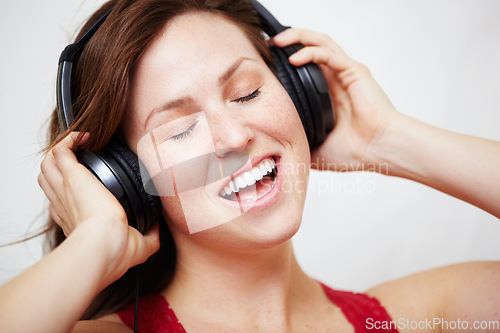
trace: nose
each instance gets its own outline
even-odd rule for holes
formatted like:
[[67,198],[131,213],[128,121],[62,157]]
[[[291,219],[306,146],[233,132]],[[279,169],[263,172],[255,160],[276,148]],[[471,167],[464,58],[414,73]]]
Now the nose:
[[238,111],[232,110],[226,110],[228,111],[216,112],[207,112],[207,118],[212,138],[217,156],[221,158],[229,154],[233,151],[238,150],[242,151],[246,149],[249,143],[254,137],[254,133],[249,124],[247,117],[241,115]]

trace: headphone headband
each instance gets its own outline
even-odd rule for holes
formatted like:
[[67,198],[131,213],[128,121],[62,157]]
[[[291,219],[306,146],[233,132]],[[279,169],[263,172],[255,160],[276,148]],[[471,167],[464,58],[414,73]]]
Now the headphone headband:
[[70,127],[74,120],[74,115],[72,105],[72,100],[71,87],[73,67],[78,54],[82,51],[90,39],[108,17],[112,10],[109,10],[93,24],[91,28],[77,41],[67,46],[62,52],[59,59],[56,93],[57,103],[57,113],[61,129],[61,133],[65,131]]
[[256,0],[251,0],[251,1],[259,16],[260,17],[263,30],[265,32],[271,37],[273,37],[283,31],[291,27],[288,26],[283,26],[269,11]]

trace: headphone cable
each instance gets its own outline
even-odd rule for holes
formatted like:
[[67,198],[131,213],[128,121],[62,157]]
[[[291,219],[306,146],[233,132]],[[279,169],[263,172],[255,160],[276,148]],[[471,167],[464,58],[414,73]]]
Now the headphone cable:
[[138,267],[135,267],[136,274],[135,275],[136,284],[135,293],[135,299],[134,304],[135,302],[134,311],[134,333],[138,333],[138,308],[140,289],[140,266],[136,266]]

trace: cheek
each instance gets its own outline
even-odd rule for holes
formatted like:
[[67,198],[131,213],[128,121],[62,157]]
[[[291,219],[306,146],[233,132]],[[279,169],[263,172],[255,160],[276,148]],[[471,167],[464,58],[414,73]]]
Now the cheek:
[[[204,114],[200,113],[189,117],[198,119],[193,133],[178,141],[167,139],[172,134],[167,130],[172,127],[172,122],[162,125],[141,138],[137,146],[137,154],[143,165],[151,177],[156,188],[156,193],[161,196],[173,196],[194,189],[202,187],[212,182],[214,175],[219,169],[218,161],[215,155],[215,149]],[[190,120],[189,125],[194,121]]]
[[284,146],[286,153],[281,165],[281,169],[288,191],[294,194],[297,207],[303,207],[305,199],[307,188],[311,158],[307,137],[302,122],[293,102],[282,86],[280,85],[274,95],[275,97],[267,101],[266,106],[269,115],[267,125],[272,136],[280,142]]
[[182,210],[182,206],[179,197],[175,196],[162,196],[161,199],[162,207],[162,211],[163,215],[171,228],[173,227],[180,230],[184,233],[188,233],[188,228],[185,217]]
[[193,234],[211,229],[225,223],[233,220],[241,216],[241,211],[232,209],[226,209],[215,203],[206,192],[204,188],[200,188],[181,193],[177,196],[161,197],[164,215],[170,223],[170,226],[177,229],[184,234]]
[[190,234],[202,230],[203,228],[202,224],[206,223],[210,213],[213,209],[202,190],[195,190],[183,193],[182,193],[177,196],[162,196],[161,199],[164,216],[170,221],[171,226],[179,230],[185,234]]
[[207,209],[203,204],[205,203],[204,199],[194,195],[186,196],[182,194],[178,196],[165,196],[161,197],[161,201],[163,209],[163,214],[168,223],[170,228],[174,228],[178,230],[183,234],[188,235],[201,226],[197,225],[204,219],[204,213]]
[[290,97],[279,82],[273,88],[273,92],[269,98],[266,98],[263,110],[260,119],[264,119],[263,125],[276,139],[289,144],[294,151],[306,162],[310,162],[310,154],[306,135],[299,115]]

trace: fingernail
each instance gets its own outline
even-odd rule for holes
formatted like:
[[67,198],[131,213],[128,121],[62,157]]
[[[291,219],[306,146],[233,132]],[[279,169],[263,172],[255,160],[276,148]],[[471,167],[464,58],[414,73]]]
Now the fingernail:
[[81,145],[85,143],[88,139],[90,135],[89,132],[85,132],[82,136],[79,142],[78,141],[78,145]]

